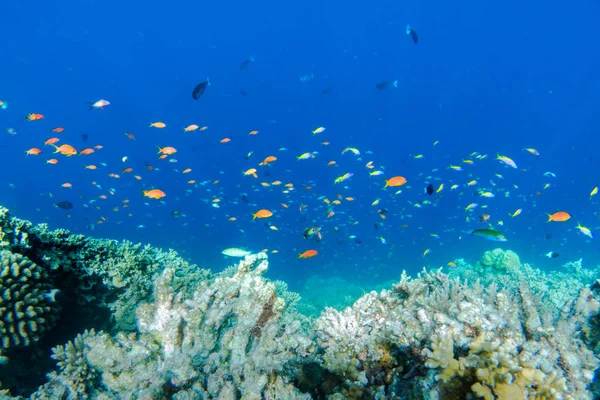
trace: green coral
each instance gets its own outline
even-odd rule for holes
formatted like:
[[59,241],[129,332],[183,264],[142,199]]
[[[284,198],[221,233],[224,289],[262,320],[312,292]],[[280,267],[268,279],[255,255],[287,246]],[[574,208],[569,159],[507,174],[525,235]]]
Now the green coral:
[[492,268],[499,272],[504,272],[511,268],[519,268],[521,265],[520,259],[516,253],[510,250],[505,250],[498,248],[490,251],[486,251],[483,255],[481,259],[479,260],[478,265],[484,268]]

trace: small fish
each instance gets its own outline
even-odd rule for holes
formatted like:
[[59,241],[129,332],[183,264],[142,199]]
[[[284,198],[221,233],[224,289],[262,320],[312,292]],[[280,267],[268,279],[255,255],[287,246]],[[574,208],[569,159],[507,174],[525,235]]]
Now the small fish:
[[159,199],[165,197],[166,195],[162,190],[156,189],[151,189],[153,190],[149,190],[143,191],[143,195],[146,197],[153,199]]
[[240,258],[252,254],[251,252],[240,248],[237,248],[233,247],[235,248],[230,248],[224,249],[221,253],[224,255],[231,257],[236,257]]
[[496,159],[497,160],[503,163],[508,166],[513,168],[517,168],[517,166],[515,162],[510,158],[506,156],[504,156],[498,155]]
[[533,155],[534,155],[538,156],[539,154],[539,153],[536,149],[532,148],[524,148],[523,151],[526,151]]
[[594,236],[590,229],[581,225],[582,224],[578,224],[576,227],[581,233],[590,238],[593,238]]
[[192,92],[192,96],[194,100],[198,100],[204,93],[206,89],[210,84],[210,82],[208,78],[207,79],[207,80],[200,83],[194,88]]
[[314,226],[305,229],[302,236],[306,239],[312,239],[314,240],[315,238],[319,240],[322,239],[321,232],[320,234],[321,229],[322,228],[318,226]]
[[386,182],[384,188],[384,189],[388,187],[398,187],[403,186],[407,182],[406,178],[405,178],[401,176],[395,176],[385,181]]
[[73,208],[73,203],[72,203],[68,201],[61,201],[54,204],[57,208],[62,208],[60,209],[68,210]]
[[471,235],[488,240],[494,241],[505,242],[507,241],[507,238],[501,233],[493,229],[478,229],[473,231],[472,230]]
[[598,187],[594,187],[589,196],[591,200],[592,197],[598,193]]
[[326,128],[321,126],[317,128],[312,131],[313,135],[315,135],[323,132],[327,129]]
[[384,81],[379,83],[374,87],[379,90],[383,90],[393,88],[398,88],[398,80],[393,80],[395,81]]
[[110,102],[106,100],[102,99],[92,103],[91,102],[89,103],[90,107],[89,110],[96,109],[102,109],[107,106],[110,105]]
[[547,222],[552,222],[550,221],[557,222],[564,222],[570,219],[570,214],[566,212],[557,212],[553,214],[548,214],[548,218]]
[[297,257],[300,259],[310,258],[314,257],[319,253],[315,250],[306,250],[306,251],[302,253]]
[[521,214],[522,210],[523,209],[517,209],[514,213],[510,214],[509,212],[509,215],[513,218]]
[[549,258],[555,258],[559,257],[559,253],[555,252],[551,252],[553,251],[546,253],[545,256]]
[[414,43],[415,44],[417,44],[419,40],[419,37],[416,31],[414,29],[413,30],[409,24],[407,24],[406,29],[406,34],[409,35]]
[[251,57],[243,61],[239,66],[239,70],[242,71],[246,69],[251,63],[255,61],[255,60],[251,55]]
[[432,184],[429,184],[426,188],[425,190],[427,194],[431,196],[435,192],[434,188]]
[[271,217],[273,214],[270,210],[264,209],[260,209],[262,210],[258,210],[256,213],[252,214],[253,216],[253,220],[256,219],[262,219]]

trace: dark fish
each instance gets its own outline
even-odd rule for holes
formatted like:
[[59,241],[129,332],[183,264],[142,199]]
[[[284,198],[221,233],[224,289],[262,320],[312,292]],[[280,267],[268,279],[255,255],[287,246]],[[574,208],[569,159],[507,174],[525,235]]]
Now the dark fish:
[[180,216],[181,214],[182,213],[178,210],[174,210],[171,212],[171,216],[175,217],[176,218]]
[[353,239],[356,244],[361,244],[362,242],[362,240],[357,237],[354,237]]
[[241,196],[242,201],[246,203],[250,202],[249,201],[248,196],[246,193],[242,193]]
[[239,67],[240,71],[242,71],[246,69],[251,63],[255,61],[253,57],[250,57],[250,58],[242,62]]
[[249,95],[247,94],[249,93],[245,90],[242,89],[239,91],[240,95],[245,96]]
[[406,30],[406,34],[411,36],[411,38],[415,44],[417,44],[419,40],[419,37],[417,33],[414,29],[412,29],[410,25],[407,25]]
[[429,195],[433,195],[434,191],[435,191],[433,185],[431,184],[429,184],[426,189],[426,193]]
[[501,233],[495,230],[491,229],[478,229],[473,231],[470,233],[474,236],[493,241],[506,242],[507,238]]
[[87,142],[87,141],[89,137],[89,135],[87,134],[81,134],[81,138],[83,142]]
[[544,236],[546,240],[550,240],[552,238],[552,234],[548,233]]
[[389,211],[387,209],[383,208],[377,211],[379,215],[383,218],[387,218],[386,217]]
[[74,204],[68,201],[61,201],[54,204],[57,207],[66,210],[72,209]]
[[381,82],[376,85],[376,88],[379,90],[383,90],[391,88],[397,88],[398,86],[398,81],[396,80],[392,82],[387,81]]
[[550,252],[545,255],[549,258],[555,258],[559,257],[559,253],[554,252]]
[[206,81],[202,82],[195,87],[192,93],[192,96],[194,100],[198,100],[204,93],[206,89],[206,88],[210,83],[208,79]]
[[329,87],[325,89],[321,92],[321,95],[327,95],[331,93],[333,91],[334,87],[332,86],[330,87]]

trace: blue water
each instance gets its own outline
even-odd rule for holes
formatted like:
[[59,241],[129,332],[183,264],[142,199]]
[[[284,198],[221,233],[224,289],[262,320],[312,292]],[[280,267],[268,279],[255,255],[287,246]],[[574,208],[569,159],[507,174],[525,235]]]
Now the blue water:
[[[598,2],[517,2],[402,2],[352,3],[337,1],[265,2],[120,2],[108,0],[27,3],[7,0],[0,4],[0,99],[9,105],[0,112],[0,202],[18,217],[93,236],[138,241],[174,249],[201,266],[219,270],[234,261],[224,259],[220,250],[229,247],[275,250],[269,275],[300,289],[310,275],[335,276],[360,283],[395,280],[403,268],[414,272],[425,266],[437,267],[460,257],[472,262],[497,244],[464,233],[489,226],[478,221],[481,214],[490,213],[492,225],[510,239],[501,246],[516,251],[522,259],[542,268],[559,268],[562,263],[581,258],[592,267],[598,260],[597,238],[591,240],[575,229],[577,222],[597,232],[599,196],[588,198],[593,188],[600,185],[598,147],[600,68]],[[102,145],[93,155],[63,157],[43,142],[52,136],[79,149]],[[385,178],[400,174],[409,180],[398,195],[395,189],[382,190]],[[303,228],[322,225],[324,236],[320,244],[302,239]],[[333,207],[332,219],[320,195],[334,201],[338,193],[356,198]],[[191,98],[192,87],[209,77],[211,85],[197,102]],[[572,219],[563,223],[546,223],[548,213],[568,211]],[[294,183],[294,192],[282,195],[283,186],[262,188],[260,181]],[[157,146],[174,146],[179,152],[165,160],[157,160]],[[143,197],[141,190],[159,188],[168,195],[160,201]],[[271,219],[252,221],[251,214],[264,207],[276,213]],[[367,161],[385,167],[385,176],[368,177]],[[511,157],[520,168],[512,169],[495,160],[497,153]],[[106,109],[88,111],[88,103],[103,99],[112,102]],[[428,183],[446,185],[441,192],[429,197],[423,191]],[[471,165],[461,163],[474,151],[489,155]],[[404,32],[409,23],[421,37],[416,46]],[[320,252],[315,258],[297,260],[298,254],[311,248]],[[377,83],[398,80],[398,88],[376,90]],[[351,180],[334,186],[333,180],[347,172],[355,173]],[[269,154],[279,159],[269,167],[256,166]],[[208,127],[207,131],[182,132],[190,123]],[[64,199],[75,205],[69,212],[53,206]],[[315,159],[296,161],[301,153],[319,151]],[[44,150],[41,156],[26,156],[24,152],[33,146]],[[258,180],[241,173],[252,166],[258,169]],[[28,113],[43,113],[43,121],[26,121]],[[360,158],[341,151],[348,146],[360,149]],[[478,188],[494,192],[494,199],[477,196]],[[375,212],[384,206],[390,213],[385,221]],[[166,129],[148,128],[156,120],[167,123]],[[463,209],[473,201],[480,205],[470,214]],[[240,63],[252,57],[256,60],[241,72]],[[526,146],[539,150],[539,157],[521,150]],[[561,254],[556,260],[543,257],[550,250]],[[520,208],[524,212],[514,219],[507,215]],[[320,135],[310,133],[319,126],[328,128]],[[450,164],[462,166],[463,172],[447,169]],[[241,201],[240,193],[248,193],[249,205]],[[171,214],[175,209],[186,215],[175,219]],[[61,126],[66,131],[56,134],[49,130]],[[472,178],[479,181],[474,187],[465,186]],[[64,182],[72,183],[72,190],[60,187]],[[413,205],[424,200],[432,201],[418,208]],[[300,77],[312,74],[313,79],[301,82]],[[58,165],[44,163],[56,156]],[[542,176],[550,170],[557,178]],[[93,163],[97,171],[83,168]],[[231,143],[218,143],[227,136]]]

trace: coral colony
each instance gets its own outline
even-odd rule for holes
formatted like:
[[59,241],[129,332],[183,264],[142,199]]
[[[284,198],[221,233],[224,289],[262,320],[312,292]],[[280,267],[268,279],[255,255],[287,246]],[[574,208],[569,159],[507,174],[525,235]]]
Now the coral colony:
[[578,263],[569,263],[563,272],[546,273],[521,263],[516,253],[499,249],[490,250],[473,266],[459,259],[448,275],[440,270],[424,270],[414,279],[403,273],[399,281],[387,290],[366,293],[344,311],[326,307],[316,319],[303,315],[296,309],[299,295],[288,291],[284,282],[272,282],[263,276],[269,265],[266,253],[246,255],[239,264],[217,274],[190,264],[174,253],[125,242],[95,239],[12,218],[6,209],[0,209],[0,321],[1,337],[0,368],[1,398],[66,399],[359,399],[592,399],[598,391],[593,382],[600,350],[598,271],[587,270]]

